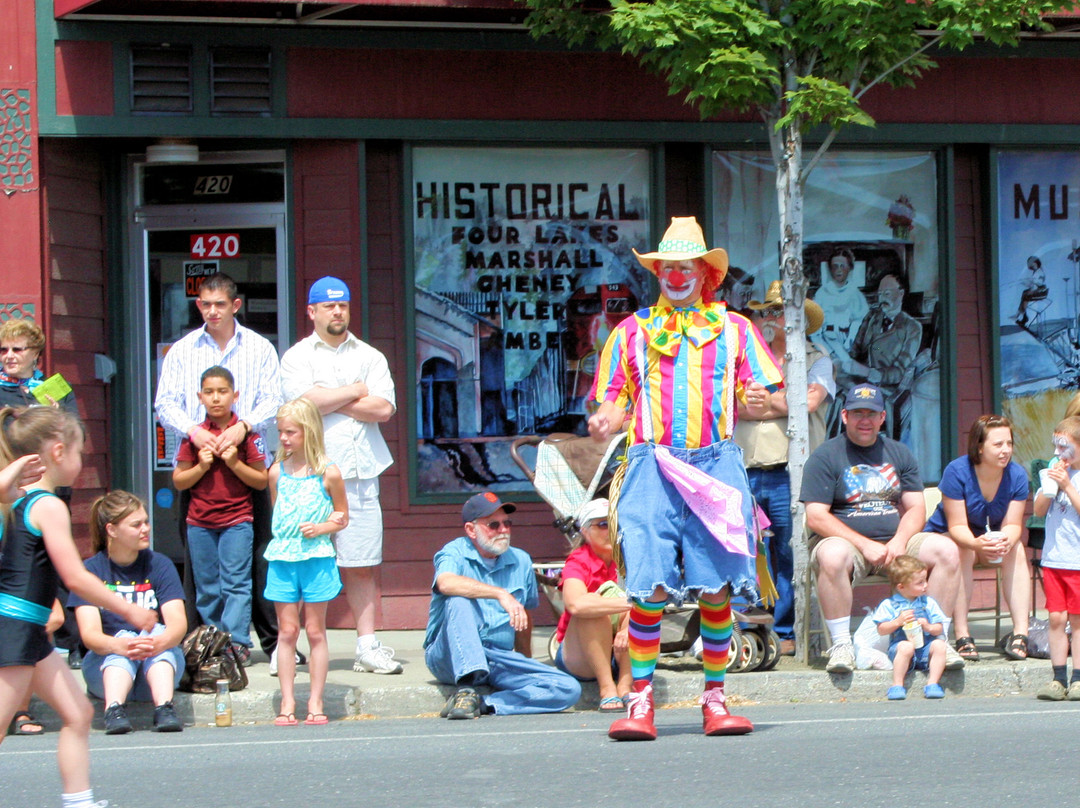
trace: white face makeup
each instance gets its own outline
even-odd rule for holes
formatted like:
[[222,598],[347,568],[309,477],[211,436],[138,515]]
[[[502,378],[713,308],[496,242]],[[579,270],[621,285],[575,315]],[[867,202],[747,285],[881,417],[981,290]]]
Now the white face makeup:
[[676,306],[685,306],[694,304],[701,296],[704,271],[694,260],[675,262],[661,261],[657,272],[661,290],[664,297]]
[[1075,459],[1075,450],[1071,442],[1063,435],[1053,435],[1053,442],[1055,449],[1055,456],[1067,464],[1071,464]]

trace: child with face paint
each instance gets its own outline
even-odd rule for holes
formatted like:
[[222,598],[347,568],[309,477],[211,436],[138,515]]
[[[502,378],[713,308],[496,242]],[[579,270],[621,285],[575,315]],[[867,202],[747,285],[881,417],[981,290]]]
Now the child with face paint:
[[[1080,701],[1080,416],[1071,416],[1058,423],[1053,437],[1056,459],[1049,468],[1042,486],[1035,494],[1034,509],[1035,516],[1045,516],[1045,542],[1041,560],[1047,608],[1049,612],[1049,641],[1053,680],[1038,690],[1038,699],[1057,701],[1063,700]],[[1071,651],[1073,663],[1072,681],[1067,681],[1067,663]],[[1066,618],[1071,628],[1071,642],[1065,631]]]
[[[633,314],[614,328],[599,358],[591,399],[599,407],[589,421],[589,433],[602,441],[621,429],[628,417],[628,458],[617,504],[618,540],[626,570],[626,587],[631,606],[627,631],[634,689],[627,698],[627,716],[612,723],[608,735],[615,740],[655,740],[652,679],[659,651],[660,623],[666,601],[697,598],[701,614],[705,690],[701,700],[705,735],[745,734],[754,730],[750,720],[729,713],[724,696],[724,678],[732,629],[730,597],[741,594],[757,599],[756,561],[753,537],[740,552],[724,540],[740,532],[744,539],[753,532],[753,504],[740,447],[731,439],[737,414],[736,395],[751,414],[765,415],[769,393],[782,387],[782,370],[755,326],[713,298],[729,267],[724,249],[707,249],[702,229],[693,217],[673,218],[656,252],[634,255],[659,280],[659,302]],[[675,482],[687,470],[710,477],[737,514],[722,536],[694,512],[701,496]]]

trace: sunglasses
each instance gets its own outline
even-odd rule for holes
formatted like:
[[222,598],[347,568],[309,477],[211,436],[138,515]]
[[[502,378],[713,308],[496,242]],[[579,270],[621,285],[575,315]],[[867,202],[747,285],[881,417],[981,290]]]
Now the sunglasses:
[[497,520],[489,522],[483,523],[488,530],[493,531],[497,531],[500,527],[500,526],[508,530],[512,527],[512,520],[506,519],[501,521]]
[[4,347],[0,346],[0,355],[2,355],[10,352],[19,355],[30,349],[27,347],[13,347],[15,346]]
[[774,306],[761,310],[762,317],[771,318],[778,318],[784,315],[784,306]]
[[608,526],[608,520],[604,519],[590,522],[587,526],[593,526],[606,529]]

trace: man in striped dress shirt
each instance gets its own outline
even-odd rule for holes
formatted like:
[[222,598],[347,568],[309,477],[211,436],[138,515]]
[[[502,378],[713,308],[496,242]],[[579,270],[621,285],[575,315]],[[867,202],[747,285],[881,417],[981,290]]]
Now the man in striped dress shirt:
[[750,720],[728,713],[723,687],[732,627],[730,596],[744,594],[756,600],[754,512],[741,450],[731,439],[737,412],[736,395],[745,402],[748,412],[764,415],[768,393],[782,387],[782,372],[762,337],[750,321],[712,298],[727,272],[728,258],[724,249],[707,249],[701,228],[693,217],[676,217],[655,252],[634,255],[659,280],[661,296],[657,304],[628,317],[612,331],[599,361],[591,399],[600,406],[589,422],[590,434],[601,440],[619,430],[629,417],[628,463],[616,510],[621,550],[626,569],[626,589],[631,601],[629,644],[634,683],[626,717],[613,722],[608,735],[617,740],[655,740],[653,711],[652,678],[659,652],[661,618],[665,601],[698,597],[706,688],[701,700],[705,735],[745,734],[754,730]]
[[[196,303],[205,325],[189,333],[172,345],[163,359],[155,401],[157,415],[162,424],[189,438],[198,450],[209,443],[217,456],[231,446],[240,446],[251,431],[263,433],[273,423],[282,400],[279,360],[275,348],[267,339],[236,321],[235,316],[242,304],[235,281],[224,273],[217,273],[206,278],[200,288]],[[263,596],[267,563],[262,554],[270,538],[270,511],[268,490],[254,492],[254,514],[252,623],[264,652],[272,654],[278,640],[275,609]],[[223,366],[233,374],[235,380],[237,424],[215,436],[201,427],[207,415],[198,398],[203,371],[215,365]],[[194,585],[189,591],[190,563],[185,545],[185,593],[189,607],[194,604]],[[186,537],[187,495],[181,493],[181,535]],[[193,610],[189,610],[189,625],[198,625]]]

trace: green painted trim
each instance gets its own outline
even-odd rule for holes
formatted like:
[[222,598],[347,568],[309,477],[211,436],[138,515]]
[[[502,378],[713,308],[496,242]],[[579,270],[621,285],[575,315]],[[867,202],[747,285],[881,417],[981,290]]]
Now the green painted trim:
[[279,46],[272,46],[270,55],[271,61],[270,91],[271,95],[271,118],[287,118],[287,111],[288,93],[286,48]]
[[[132,407],[136,397],[131,382],[138,377],[131,373],[128,363],[141,361],[141,357],[134,356],[129,349],[132,341],[131,335],[127,332],[128,321],[121,311],[116,310],[107,319],[107,335],[108,355],[116,361],[117,371],[109,385],[108,396],[110,419],[109,441],[110,445],[110,476],[107,486],[132,491],[140,490],[141,482],[136,481],[132,461],[132,446],[136,445],[132,433],[142,422]],[[112,296],[113,291],[128,287],[125,274],[130,250],[128,220],[124,214],[129,193],[126,158],[122,151],[108,151],[102,156],[105,168],[106,250],[106,299],[118,300],[122,295]]]
[[707,225],[704,229],[707,236],[707,243],[718,247],[717,224],[718,210],[714,196],[715,182],[715,167],[713,157],[714,147],[704,143],[700,147],[701,176],[705,185],[704,192],[704,206],[702,214]]
[[[122,97],[127,105],[127,73],[115,79],[124,82],[123,92],[117,94],[117,116],[56,116],[53,82],[39,83],[39,130],[42,136],[159,137],[224,137],[298,139],[384,139],[442,143],[448,141],[512,143],[525,140],[533,143],[580,142],[602,143],[635,141],[640,143],[689,142],[728,143],[739,149],[768,149],[768,141],[762,126],[754,123],[720,122],[456,120],[249,117],[237,118],[203,115],[181,116],[129,115],[120,110]],[[907,147],[960,143],[1006,146],[1080,147],[1080,128],[1073,125],[999,124],[881,124],[871,129],[852,127],[836,139],[835,146],[900,145]]]
[[[283,342],[292,347],[298,340],[298,329],[296,300],[297,286],[297,251],[296,238],[292,236],[296,231],[296,213],[294,204],[296,193],[294,154],[291,145],[286,145],[284,165],[285,169],[285,183],[286,201],[284,213],[284,221],[286,244],[285,255],[279,258],[287,262],[287,287],[285,299],[289,301],[289,313],[287,329]],[[282,296],[278,295],[279,302]]]
[[204,118],[210,118],[211,103],[210,72],[210,44],[200,41],[191,44],[192,115],[184,115],[179,117]]
[[361,340],[370,343],[371,319],[370,272],[368,241],[368,208],[366,142],[361,141],[357,144],[358,152],[358,196],[360,252],[359,256],[360,272],[360,294],[362,302],[362,319]]
[[56,24],[51,12],[53,3],[49,2],[37,2],[35,18],[36,50],[37,73],[36,80],[36,98],[39,136],[43,135],[46,120],[56,120],[56,97],[55,42],[58,38],[56,31]]
[[989,279],[990,305],[991,368],[993,413],[1001,413],[1003,408],[1000,332],[1000,326],[998,314],[1000,303],[1000,281],[998,273],[1001,257],[998,247],[1000,234],[999,217],[999,149],[990,149],[987,162],[986,183],[983,195],[988,223],[989,243],[987,247]]
[[413,180],[413,144],[405,143],[402,149],[402,184],[400,190],[402,202],[402,231],[404,240],[403,249],[404,264],[402,298],[405,302],[404,308],[406,377],[410,382],[407,393],[398,412],[405,411],[407,424],[407,444],[403,453],[407,457],[408,499],[410,505],[429,503],[441,504],[454,501],[428,495],[421,496],[418,492],[418,466],[416,410],[416,384],[411,383],[417,376],[416,360],[415,265],[414,232],[410,203]]
[[[956,269],[957,261],[955,245],[956,222],[955,203],[955,148],[950,145],[940,150],[938,158],[938,228],[940,309],[939,328],[939,351],[938,362],[941,369],[957,367],[957,336]],[[942,451],[941,464],[942,470],[957,453],[958,415],[956,374],[941,372],[941,400]]]

